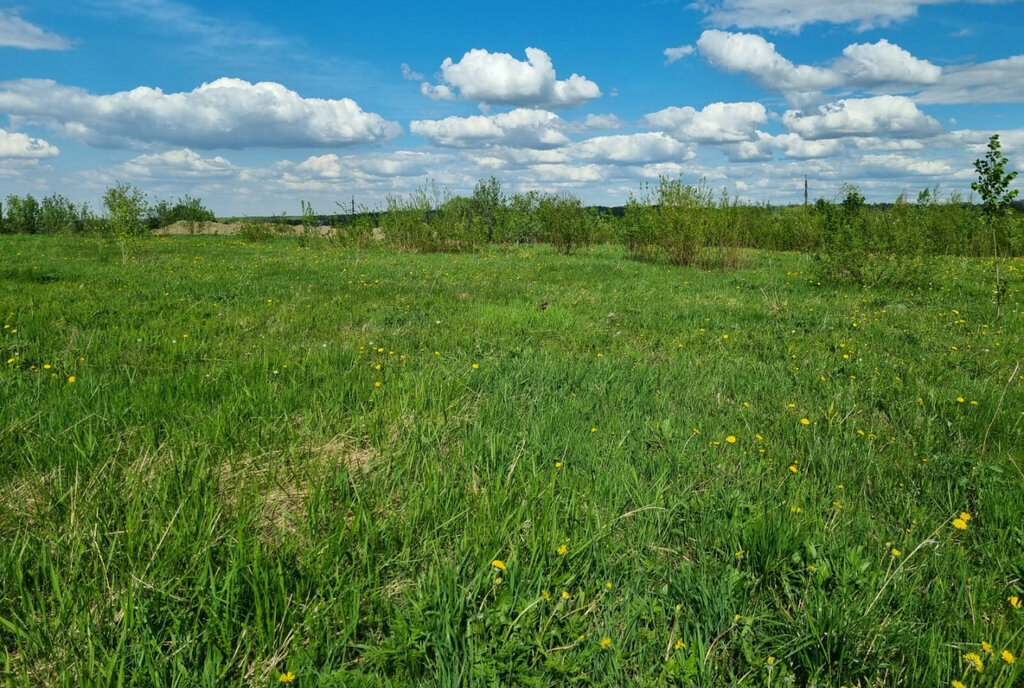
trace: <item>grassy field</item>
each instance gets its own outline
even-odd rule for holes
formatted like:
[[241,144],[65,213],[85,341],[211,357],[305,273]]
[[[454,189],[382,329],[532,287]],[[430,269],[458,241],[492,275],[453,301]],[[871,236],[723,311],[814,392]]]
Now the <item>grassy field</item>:
[[232,237],[162,237],[143,242],[138,262],[126,265],[100,239],[4,236],[0,241],[0,672],[8,686],[267,686],[291,679],[299,686],[513,685],[686,686],[1021,686],[1024,676],[1024,541],[1024,263],[1024,259],[1002,262],[1007,291],[997,318],[991,260],[939,258],[919,286],[894,290],[818,284],[808,255],[748,251],[743,268],[722,273],[634,262],[619,247],[595,247],[566,258],[544,245],[460,255],[299,247],[290,237],[250,246]]

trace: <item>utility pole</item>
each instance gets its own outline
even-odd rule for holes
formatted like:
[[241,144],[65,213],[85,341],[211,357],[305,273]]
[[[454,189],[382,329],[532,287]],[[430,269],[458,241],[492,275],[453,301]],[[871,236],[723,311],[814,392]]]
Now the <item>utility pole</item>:
[[805,174],[804,187],[804,206],[806,207],[808,204],[808,179]]
[[355,208],[354,195],[351,200],[351,215],[355,216]]

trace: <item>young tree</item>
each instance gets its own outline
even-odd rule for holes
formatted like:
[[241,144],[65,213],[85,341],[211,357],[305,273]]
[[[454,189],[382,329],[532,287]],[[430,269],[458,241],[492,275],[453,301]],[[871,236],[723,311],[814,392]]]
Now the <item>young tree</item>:
[[1006,167],[1009,161],[1002,153],[998,134],[993,134],[988,141],[988,151],[984,158],[975,159],[974,167],[979,176],[977,181],[971,184],[972,189],[981,196],[983,204],[983,212],[992,232],[994,259],[995,264],[997,317],[1001,316],[1001,306],[1002,288],[999,270],[999,256],[997,236],[997,226],[1008,216],[1009,204],[1018,196],[1018,190],[1008,188],[1017,176],[1017,171],[1006,172]]
[[30,193],[25,196],[9,195],[7,199],[6,230],[12,233],[34,234],[39,231],[38,224],[39,206],[38,202]]
[[103,199],[103,203],[107,211],[107,228],[110,235],[117,240],[122,253],[122,262],[127,263],[135,254],[135,243],[137,238],[147,233],[147,218],[148,204],[146,194],[136,187],[126,182],[118,181],[115,185],[106,189]]
[[1018,189],[1009,189],[1009,186],[1018,175],[1017,171],[1006,172],[1008,160],[1001,152],[1001,147],[998,134],[993,134],[990,138],[988,144],[988,151],[984,158],[977,159],[974,163],[974,167],[979,176],[977,181],[971,183],[971,188],[981,196],[983,203],[983,211],[989,220],[1005,214],[1010,204],[1018,195]]

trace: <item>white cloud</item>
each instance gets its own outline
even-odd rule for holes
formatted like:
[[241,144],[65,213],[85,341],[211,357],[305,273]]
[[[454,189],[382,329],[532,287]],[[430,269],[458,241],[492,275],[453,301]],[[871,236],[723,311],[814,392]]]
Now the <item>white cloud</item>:
[[613,114],[588,114],[584,121],[584,125],[587,129],[594,130],[607,129],[613,130],[622,129],[624,122],[619,117]]
[[709,29],[703,33],[697,42],[697,48],[712,66],[730,72],[748,72],[763,85],[771,90],[792,91],[807,91],[827,89],[836,85],[836,75],[829,70],[806,65],[797,66],[777,52],[774,44],[755,34],[735,33]]
[[938,121],[919,110],[913,101],[906,97],[885,95],[859,99],[841,99],[833,103],[819,107],[816,112],[808,114],[795,110],[788,110],[781,119],[788,130],[810,140],[854,136],[868,136],[895,135],[900,137],[931,136],[941,132],[942,128]]
[[931,104],[992,103],[1024,103],[1024,55],[1017,55],[1007,58],[987,62],[947,67],[941,79],[935,86],[923,90],[918,98],[919,102]]
[[35,25],[23,19],[14,11],[0,8],[0,47],[10,47],[31,50],[68,50],[72,46],[68,40],[58,35],[47,32]]
[[449,147],[482,147],[494,145],[508,145],[535,148],[557,147],[567,144],[569,140],[564,133],[567,124],[557,115],[545,110],[519,108],[506,113],[460,117],[453,116],[440,120],[413,120],[410,125],[410,132],[425,137],[437,145]]
[[809,159],[836,156],[844,150],[844,142],[839,139],[811,141],[793,133],[774,135],[758,130],[756,140],[742,142],[724,147],[729,159],[735,161],[765,161],[773,158],[773,151],[781,151],[787,158],[800,159]]
[[730,73],[746,72],[767,89],[782,92],[805,93],[843,87],[876,90],[910,90],[938,82],[942,72],[941,68],[911,55],[908,51],[884,39],[872,44],[853,44],[846,47],[840,57],[827,67],[794,64],[777,52],[775,44],[753,34],[708,30],[703,33],[697,43],[698,49],[711,65]]
[[205,158],[188,148],[138,156],[125,163],[120,169],[130,178],[158,179],[175,178],[214,178],[235,176],[237,171],[228,160],[220,156]]
[[35,123],[91,145],[103,147],[134,147],[161,144],[203,149],[261,147],[317,147],[379,142],[400,135],[401,127],[376,114],[363,111],[355,101],[347,98],[336,100],[304,98],[277,82],[250,83],[241,79],[222,78],[189,92],[165,93],[157,88],[142,87],[109,95],[93,95],[80,88],[62,85],[50,80],[27,79],[0,83],[0,107],[12,120]]
[[693,45],[682,45],[682,46],[666,48],[663,53],[666,58],[665,64],[671,64],[683,58],[691,55],[695,53],[696,49]]
[[421,88],[424,95],[434,99],[454,99],[473,100],[491,104],[548,107],[574,107],[599,97],[601,93],[597,84],[575,73],[565,80],[558,80],[550,58],[544,50],[530,47],[526,49],[527,61],[521,61],[506,53],[492,53],[482,49],[474,49],[464,54],[458,63],[447,57],[441,65],[442,83],[434,85],[425,82]]
[[713,143],[737,142],[751,139],[755,134],[756,126],[767,122],[767,111],[761,103],[753,102],[724,103],[719,102],[710,104],[699,111],[692,107],[671,107],[646,115],[643,121],[650,127],[664,131],[680,140]]
[[421,73],[414,71],[408,64],[403,62],[401,65],[401,71],[403,79],[413,81],[423,81],[424,77]]
[[884,38],[873,44],[851,44],[844,49],[841,57],[834,62],[833,69],[844,78],[844,85],[871,87],[902,84],[911,85],[924,85],[937,83],[942,73],[941,68],[927,61],[916,58],[903,48],[889,42]]
[[21,132],[8,132],[0,127],[0,160],[19,159],[36,159],[53,157],[59,155],[59,149],[55,146],[42,139],[31,137]]
[[616,164],[638,164],[686,159],[693,156],[692,149],[660,131],[644,133],[595,137],[571,145],[568,152],[571,159]]
[[[920,6],[952,3],[960,0],[860,0],[856,2],[838,2],[834,0],[803,0],[796,2],[789,0],[697,0],[689,6],[705,13],[708,22],[717,27],[764,28],[796,32],[806,25],[819,22],[838,24],[855,24],[859,30],[885,26],[914,17]],[[1017,0],[981,0],[991,2],[1014,2]]]

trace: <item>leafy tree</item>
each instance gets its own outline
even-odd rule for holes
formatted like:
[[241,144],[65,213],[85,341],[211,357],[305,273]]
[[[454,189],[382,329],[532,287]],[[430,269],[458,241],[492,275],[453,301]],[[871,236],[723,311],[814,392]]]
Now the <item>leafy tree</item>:
[[974,167],[979,176],[977,181],[972,183],[971,188],[981,196],[983,203],[983,212],[992,231],[993,249],[995,268],[997,317],[1001,316],[1001,301],[1003,293],[999,269],[999,256],[997,232],[999,227],[1008,216],[1010,203],[1018,196],[1018,189],[1009,189],[1009,186],[1017,176],[1017,171],[1006,172],[1008,160],[1002,153],[998,134],[993,134],[988,141],[988,151],[984,158],[975,159]]
[[1009,189],[1009,186],[1018,175],[1017,171],[1006,172],[1008,160],[1001,152],[1001,147],[998,134],[993,134],[990,138],[988,144],[988,151],[984,158],[975,159],[974,167],[979,176],[977,181],[971,183],[971,188],[981,196],[983,203],[983,211],[989,219],[1004,215],[1008,209],[1010,204],[1018,195],[1018,189]]
[[148,230],[147,223],[148,201],[145,193],[136,187],[126,182],[118,181],[115,185],[106,189],[102,200],[107,212],[107,229],[110,235],[117,240],[122,253],[122,262],[126,263],[135,256],[135,243],[138,237],[145,235]]
[[35,234],[39,231],[38,223],[39,207],[38,201],[30,194],[23,197],[15,195],[8,195],[7,202],[6,231],[13,233]]
[[52,194],[43,199],[40,205],[38,213],[38,232],[50,234],[68,231],[76,231],[79,227],[79,212],[74,203],[62,195],[58,194]]
[[493,176],[486,180],[481,180],[475,185],[473,194],[471,198],[471,207],[475,222],[479,224],[486,236],[487,242],[491,243],[495,241],[496,232],[504,222],[505,200],[497,179]]

